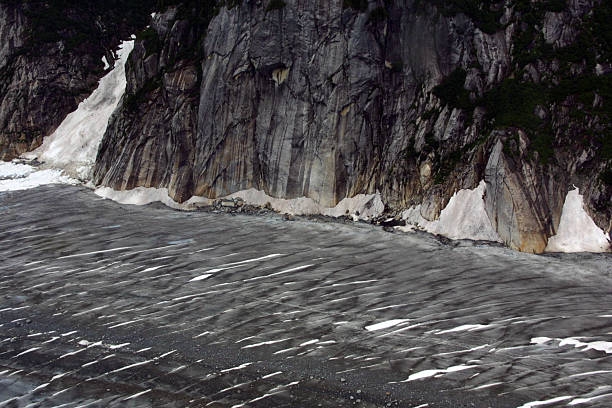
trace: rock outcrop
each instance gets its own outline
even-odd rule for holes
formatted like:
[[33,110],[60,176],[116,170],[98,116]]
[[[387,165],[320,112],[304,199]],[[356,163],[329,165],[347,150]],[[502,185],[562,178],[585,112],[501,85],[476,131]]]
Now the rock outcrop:
[[[557,229],[565,195],[574,183],[584,192],[587,210],[602,229],[610,231],[610,123],[609,74],[596,74],[596,67],[609,65],[609,53],[602,52],[606,40],[598,31],[597,13],[610,13],[610,6],[598,1],[570,1],[567,5],[518,1],[495,2],[483,1],[480,7],[466,9],[454,2],[366,1],[297,2],[289,1],[235,1],[219,6],[215,17],[195,19],[199,12],[189,2],[172,6],[153,18],[152,31],[143,34],[128,65],[128,95],[112,120],[99,153],[94,182],[118,189],[165,186],[176,201],[184,201],[195,195],[214,198],[252,187],[281,198],[309,197],[326,206],[333,206],[344,197],[379,192],[390,208],[403,208],[418,204],[424,219],[436,219],[456,189],[475,188],[483,178],[487,182],[486,211],[503,242],[522,251],[542,252]],[[596,40],[580,55],[571,55],[587,35]],[[559,89],[577,77],[579,84],[571,89]]]

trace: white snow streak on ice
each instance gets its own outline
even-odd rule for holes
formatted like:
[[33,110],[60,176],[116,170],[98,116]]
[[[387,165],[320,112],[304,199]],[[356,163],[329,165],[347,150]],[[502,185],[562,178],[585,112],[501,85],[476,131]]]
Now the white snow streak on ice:
[[411,375],[407,379],[401,382],[407,382],[416,380],[426,378],[432,377],[440,374],[444,374],[461,371],[469,369],[479,367],[476,365],[456,365],[458,366],[453,366],[446,369],[438,369],[424,370]]
[[66,256],[59,257],[56,259],[66,259],[70,258],[79,257],[97,254],[111,252],[123,250],[133,248],[131,247],[118,247],[120,248],[115,248],[106,250],[102,250],[84,253],[75,254]]
[[499,385],[504,384],[501,382],[493,382],[495,383],[491,383],[479,386],[472,389],[473,390],[479,390],[488,388]]
[[265,345],[269,345],[278,343],[290,340],[288,337],[287,339],[283,339],[277,340],[267,341],[249,345],[242,347],[242,349],[247,349],[261,346]]
[[40,349],[40,347],[34,347],[20,353],[14,356],[13,358],[16,358],[35,351]]
[[608,397],[612,397],[612,393],[607,393],[609,394],[605,394],[592,397],[578,398],[574,399],[568,403],[568,406],[572,406],[586,403],[598,400],[604,398]]
[[227,373],[233,371],[240,370],[249,366],[253,364],[252,362],[248,362],[250,363],[245,363],[235,367],[227,369],[221,370],[220,373]]
[[263,260],[274,258],[284,255],[285,254],[271,254],[265,256],[236,262],[225,264],[213,269],[206,271],[207,273],[193,278],[188,281],[190,282],[199,281],[210,277],[212,273],[219,272],[228,269],[236,268],[245,264],[262,261]]
[[274,376],[282,374],[282,371],[278,371],[264,376],[261,378],[264,379],[270,378]]
[[597,226],[584,209],[583,204],[583,196],[579,194],[578,188],[568,192],[563,207],[557,234],[549,239],[545,252],[606,252],[610,250],[610,236]]
[[122,348],[131,344],[132,343],[121,343],[123,344],[113,345],[107,345],[108,348],[112,350],[118,349]]
[[572,396],[559,396],[561,397],[556,397],[551,399],[539,401],[535,401],[527,403],[517,408],[532,408],[532,407],[548,405],[558,402],[567,400],[573,398]]
[[392,319],[394,320],[390,320],[382,322],[367,326],[364,328],[368,331],[375,331],[393,327],[405,322],[407,322],[411,319]]
[[612,354],[612,342],[600,341],[584,342],[580,340],[576,337],[562,338],[537,337],[531,339],[530,343],[540,345],[552,341],[558,341],[558,347],[568,346],[573,346],[576,348],[582,348],[581,352],[582,351],[595,350],[604,352],[607,354]]
[[494,326],[492,325],[470,324],[466,325],[462,325],[454,328],[441,331],[440,331],[435,334],[443,334],[462,331],[474,331],[483,329]]
[[598,370],[600,371],[595,371],[580,373],[571,375],[567,378],[572,378],[576,377],[587,376],[602,374],[612,373],[612,370]]
[[267,275],[255,277],[253,278],[245,279],[244,282],[259,280],[271,277],[280,275],[297,271],[305,269],[310,267],[314,265],[310,264],[292,268],[278,272]]
[[126,401],[137,398],[138,397],[146,394],[152,391],[152,389],[148,389],[148,390],[143,391],[132,395],[124,399],[123,401]]

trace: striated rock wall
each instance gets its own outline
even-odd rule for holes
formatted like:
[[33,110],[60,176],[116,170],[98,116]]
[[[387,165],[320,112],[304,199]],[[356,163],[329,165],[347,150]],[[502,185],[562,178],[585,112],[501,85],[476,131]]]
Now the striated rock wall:
[[266,1],[246,0],[207,5],[215,13],[205,14],[190,2],[178,2],[154,17],[150,30],[141,34],[127,68],[128,90],[121,107],[113,116],[99,152],[94,182],[117,189],[130,189],[138,186],[167,188],[173,198],[182,202],[194,195],[217,197],[253,187],[279,198],[309,197],[328,207],[347,197],[379,191],[390,210],[419,205],[422,218],[435,220],[456,190],[476,187],[483,178],[486,183],[486,211],[496,231],[507,245],[523,251],[541,252],[557,230],[566,192],[575,184],[584,193],[586,210],[602,230],[611,231],[612,189],[610,106],[610,39],[604,26],[612,14],[609,4],[601,1],[533,2],[519,0],[459,2],[445,1]]
[[95,172],[96,182],[122,190],[137,187],[168,187],[171,196],[177,201],[182,202],[192,197],[193,181],[191,171],[194,161],[196,145],[196,135],[201,67],[197,49],[201,46],[199,40],[202,33],[200,27],[185,20],[177,19],[177,7],[172,7],[165,12],[154,17],[150,28],[140,35],[126,67],[126,75],[128,83],[123,105],[110,120],[108,129],[99,151]]

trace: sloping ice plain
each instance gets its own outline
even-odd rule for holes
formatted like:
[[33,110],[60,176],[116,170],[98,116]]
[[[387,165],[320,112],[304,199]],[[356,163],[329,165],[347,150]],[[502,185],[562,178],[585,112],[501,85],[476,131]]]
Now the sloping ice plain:
[[288,221],[278,215],[265,217],[176,211],[160,205],[132,206],[101,199],[83,187],[58,185],[0,193],[0,402],[0,406],[137,406],[290,407],[300,406],[511,407],[559,406],[608,407],[612,404],[612,263],[609,254],[527,255],[498,246],[470,241],[443,243],[426,234],[390,234],[366,224],[317,223],[306,220]]

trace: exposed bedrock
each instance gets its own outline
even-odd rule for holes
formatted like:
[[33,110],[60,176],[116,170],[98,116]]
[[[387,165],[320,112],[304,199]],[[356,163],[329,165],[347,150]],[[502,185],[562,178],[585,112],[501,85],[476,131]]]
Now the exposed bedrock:
[[[456,190],[476,187],[483,178],[487,182],[486,209],[503,242],[522,251],[541,252],[557,229],[565,195],[574,183],[585,196],[586,209],[603,231],[610,231],[610,183],[605,179],[611,160],[605,155],[608,101],[595,89],[588,95],[557,92],[567,70],[575,77],[591,76],[605,68],[605,61],[583,62],[566,62],[551,54],[579,40],[580,24],[599,2],[568,2],[565,10],[538,10],[540,21],[533,31],[523,19],[524,10],[512,1],[491,6],[494,24],[467,12],[435,8],[439,2],[370,1],[367,11],[343,7],[343,1],[242,1],[208,15],[190,6],[172,6],[155,16],[149,29],[141,33],[127,67],[128,88],[122,104],[112,118],[99,151],[94,182],[114,188],[167,187],[174,200],[185,201],[195,194],[214,198],[253,187],[279,198],[310,197],[328,207],[351,195],[379,192],[391,210],[421,204],[422,217],[435,220]],[[550,54],[522,56],[521,50],[547,45]],[[604,72],[593,82],[610,80]],[[584,111],[578,119],[574,111]]]

